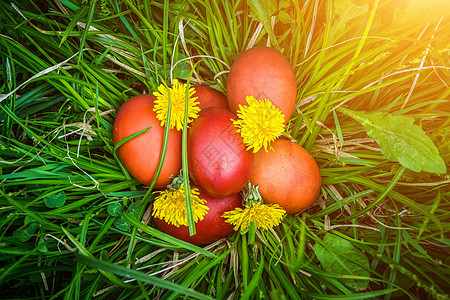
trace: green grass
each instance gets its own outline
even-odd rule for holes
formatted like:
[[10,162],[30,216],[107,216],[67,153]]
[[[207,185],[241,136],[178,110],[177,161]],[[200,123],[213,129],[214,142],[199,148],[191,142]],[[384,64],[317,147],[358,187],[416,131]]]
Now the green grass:
[[[436,0],[420,4],[416,1],[283,1],[210,1],[62,0],[44,1],[15,1],[16,9],[8,2],[0,2],[0,100],[1,139],[0,149],[0,298],[49,299],[172,299],[185,295],[189,298],[354,299],[447,299],[449,287],[449,237],[450,183],[448,174],[414,172],[385,157],[376,141],[369,137],[363,126],[339,111],[340,106],[356,111],[389,113],[395,116],[411,116],[435,144],[448,169],[449,164],[450,22],[447,2]],[[237,55],[252,45],[268,45],[282,51],[294,67],[298,85],[297,108],[288,125],[288,135],[312,153],[320,167],[323,180],[322,193],[315,205],[296,216],[287,216],[280,226],[254,235],[235,233],[227,239],[203,249],[175,239],[156,230],[143,203],[152,200],[147,189],[129,175],[115,155],[111,132],[117,108],[133,95],[154,92],[159,84],[175,78],[206,83],[226,93],[227,72]],[[367,258],[368,262],[347,257],[325,239],[327,235]],[[333,263],[319,260],[317,245],[324,247]],[[351,265],[358,270],[351,274],[332,267]],[[367,289],[354,289],[349,282],[366,282]],[[116,215],[110,211],[119,203],[125,213]]]

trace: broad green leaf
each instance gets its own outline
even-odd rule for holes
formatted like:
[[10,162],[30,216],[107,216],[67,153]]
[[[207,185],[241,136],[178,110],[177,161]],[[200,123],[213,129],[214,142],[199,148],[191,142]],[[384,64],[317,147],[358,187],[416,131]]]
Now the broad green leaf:
[[[122,215],[121,215],[114,221],[114,225],[119,229],[125,231],[129,230],[131,227],[131,223]],[[139,202],[134,202],[127,208],[127,213],[134,218],[138,218],[139,208]]]
[[418,172],[423,171],[440,174],[446,173],[446,166],[443,160],[440,156],[438,150],[431,140],[419,126],[413,124],[414,119],[406,116],[393,116],[389,114],[379,113],[367,113],[354,111],[340,107],[338,110],[363,125],[368,135],[377,141],[380,146],[381,151],[386,158],[398,162],[405,167],[413,171]]
[[44,202],[48,208],[56,208],[61,207],[65,204],[66,200],[66,196],[64,192],[62,191],[48,195],[44,197]]
[[13,236],[17,238],[19,241],[24,242],[28,241],[35,233],[39,226],[39,224],[35,222],[32,222],[34,223],[30,223],[25,229],[20,229],[16,230],[13,232]]
[[114,225],[119,229],[123,231],[128,231],[130,229],[131,225],[123,216],[120,216],[114,221]]
[[46,188],[42,185],[36,184],[27,184],[26,186],[27,190],[34,194],[34,195],[39,196],[43,193],[44,193],[43,189]]
[[136,218],[138,217],[139,209],[139,201],[131,203],[127,210],[127,213],[134,218]]
[[179,64],[178,67],[176,77],[182,79],[187,79],[190,73],[190,66],[187,64]]
[[24,220],[24,225],[27,226],[32,223],[38,223],[38,221],[34,218],[28,215],[27,215]]
[[47,253],[48,252],[48,248],[46,246],[44,238],[41,236],[39,239],[37,248],[38,248],[39,251],[43,253]]
[[350,242],[342,238],[332,234],[326,234],[323,240],[323,244],[316,243],[314,247],[314,251],[320,262],[323,269],[329,274],[340,276],[339,280],[348,286],[358,290],[364,289],[368,287],[370,273],[368,270],[370,267],[368,258],[357,248],[353,246]]
[[114,217],[120,217],[122,214],[122,205],[119,203],[112,203],[107,206],[107,210],[110,215]]
[[14,239],[15,238],[21,242],[25,242],[29,240],[31,237],[24,231],[26,230],[17,230],[13,232]]
[[43,282],[42,281],[42,273],[44,273],[47,278],[51,276],[52,275],[47,272],[38,272],[34,271],[36,272],[31,273],[29,277],[30,281],[35,284]]

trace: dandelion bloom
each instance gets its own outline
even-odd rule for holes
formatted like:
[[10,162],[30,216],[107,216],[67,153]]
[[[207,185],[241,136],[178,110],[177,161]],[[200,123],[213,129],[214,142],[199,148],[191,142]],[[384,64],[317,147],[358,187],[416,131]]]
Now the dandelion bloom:
[[253,153],[258,152],[263,146],[267,153],[269,148],[272,149],[270,143],[283,133],[285,128],[284,121],[285,121],[285,117],[281,111],[272,104],[270,100],[266,99],[257,100],[252,96],[248,96],[246,99],[248,105],[239,105],[239,109],[237,113],[238,120],[232,120],[237,132],[240,134],[248,150],[253,148]]
[[279,225],[285,214],[285,210],[278,205],[266,204],[259,202],[252,205],[245,205],[245,209],[237,208],[231,211],[224,213],[223,217],[226,218],[226,222],[233,225],[235,231],[241,230],[242,231],[246,229],[250,226],[251,222],[254,222],[256,229],[260,229],[266,230],[275,226]]
[[[179,188],[171,187],[164,191],[159,191],[153,204],[153,210],[152,215],[167,222],[167,223],[178,227],[181,225],[188,226],[187,213],[185,201],[185,197],[184,184],[181,184]],[[199,191],[197,188],[193,188],[190,193],[191,195],[191,201],[194,218],[194,222],[201,221],[207,213],[209,209],[205,204],[206,200],[199,198]]]
[[[187,84],[183,84],[174,78],[173,85],[170,89],[163,84],[162,84],[157,88],[159,89],[152,94],[158,98],[155,101],[154,110],[159,121],[161,121],[161,126],[163,126],[167,123],[169,103],[169,97],[170,99],[171,114],[170,123],[170,129],[175,128],[178,130],[182,130],[184,121],[186,96]],[[190,86],[188,94],[188,114],[187,123],[191,122],[196,118],[197,118],[200,111],[199,102],[197,101],[197,97],[193,97],[195,89]]]

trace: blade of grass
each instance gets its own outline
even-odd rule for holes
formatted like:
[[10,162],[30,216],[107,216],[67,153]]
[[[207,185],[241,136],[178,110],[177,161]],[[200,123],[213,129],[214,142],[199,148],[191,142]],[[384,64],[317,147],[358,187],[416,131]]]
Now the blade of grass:
[[37,213],[33,211],[26,208],[18,202],[11,197],[10,195],[6,194],[2,187],[0,190],[1,195],[14,207],[18,210],[28,215],[37,220],[38,220],[38,222],[48,226],[49,227],[53,229],[55,229],[59,228],[59,226],[43,218]]
[[305,295],[309,298],[318,299],[345,299],[343,300],[350,299],[372,299],[385,295],[389,295],[396,291],[398,291],[398,289],[387,289],[383,290],[380,290],[368,292],[352,294],[353,295],[324,295],[316,294],[305,291]]
[[170,53],[167,48],[168,48],[167,42],[169,22],[169,0],[164,0],[163,17],[162,46],[162,50],[163,66],[163,77],[167,79],[167,69],[164,67],[167,66],[167,53]]
[[35,247],[35,248],[29,251],[19,258],[12,264],[6,269],[3,269],[0,275],[0,283],[3,283],[3,281],[7,276],[12,271],[21,264],[25,262],[29,257],[35,254],[39,249],[39,247]]
[[[64,43],[68,37],[73,35],[73,30],[77,25],[78,22],[80,22],[81,18],[85,13],[87,9],[87,7],[82,7],[81,9],[77,10],[77,11],[73,17],[72,17],[70,22],[67,26],[65,30],[63,35],[61,37],[60,44],[59,42],[59,47],[61,47]],[[82,47],[79,48],[82,49]]]
[[[95,259],[91,253],[69,232],[66,228],[62,227],[61,228],[63,232],[82,254],[82,257],[88,257],[92,259]],[[133,286],[125,283],[113,274],[111,272],[103,271],[105,270],[100,270],[100,272],[114,284],[115,284],[124,288],[130,288]],[[76,257],[81,254],[74,253],[75,257]],[[81,272],[80,272],[76,275],[81,276]]]
[[121,145],[122,145],[131,140],[143,134],[152,128],[154,126],[150,126],[133,134],[122,139],[115,144],[113,149],[114,151],[115,154],[117,150]]
[[270,38],[271,45],[272,44],[275,48],[275,49],[281,52],[280,46],[276,37],[272,29],[271,22],[271,17],[269,14],[269,10],[267,6],[269,6],[269,2],[261,2],[257,0],[251,0],[247,2],[248,4],[256,14],[259,20],[263,23],[264,27]]
[[[182,283],[183,286],[193,286],[196,282],[198,283],[202,277],[203,279],[207,275],[208,271],[223,261],[231,252],[235,248],[236,244],[235,242],[231,247],[222,253],[211,260],[207,260],[205,259],[195,263],[195,265],[191,267],[195,269],[191,272],[193,273],[188,273],[185,279]],[[168,299],[175,299],[180,294],[174,294]]]
[[124,211],[124,217],[132,224],[144,232],[162,240],[170,243],[176,246],[184,248],[191,251],[200,253],[208,257],[214,257],[214,254],[199,247],[173,237],[162,232],[154,228],[148,226],[131,217],[131,216]]
[[263,254],[261,252],[261,259],[256,270],[254,272],[251,280],[246,287],[245,286],[244,292],[241,297],[241,299],[250,299],[251,296],[256,289],[258,285],[261,280],[261,276],[263,272],[265,259]]
[[165,38],[166,37],[162,38],[158,32],[154,27],[147,19],[137,7],[129,0],[124,0],[124,1],[133,11],[139,18],[139,20],[143,22],[146,27],[150,32],[156,39],[158,41],[162,43]]
[[184,286],[179,285],[166,280],[163,280],[157,277],[148,275],[144,273],[115,264],[99,260],[92,257],[76,254],[75,255],[77,261],[88,266],[121,276],[135,279],[139,281],[143,282],[166,289],[192,297],[196,299],[213,299],[208,296],[195,291]]
[[[392,190],[392,189],[397,179],[397,182],[400,177],[398,172],[395,177],[386,188],[383,186],[375,184],[365,179],[357,177],[351,178],[352,182],[364,184],[372,188],[377,191],[383,191],[377,198],[377,203],[382,200],[382,196],[385,196],[387,193],[397,201],[411,208],[411,209],[420,213],[427,217],[435,223],[441,231],[441,235],[443,235],[443,227],[440,221],[432,214],[427,210],[407,197],[399,193]],[[364,209],[357,213],[353,216],[341,219],[339,221],[346,221],[364,214],[375,206],[373,202]]]

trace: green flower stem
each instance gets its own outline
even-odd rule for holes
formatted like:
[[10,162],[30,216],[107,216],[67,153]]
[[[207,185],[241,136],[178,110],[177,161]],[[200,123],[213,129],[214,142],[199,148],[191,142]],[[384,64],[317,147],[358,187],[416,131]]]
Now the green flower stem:
[[248,244],[250,245],[254,245],[255,241],[256,229],[256,223],[253,221],[251,221],[248,230]]
[[[171,104],[170,93],[168,93],[168,104],[167,123],[164,134],[163,143],[159,160],[156,172],[154,177],[146,193],[142,199],[142,202],[139,210],[138,219],[141,219],[145,211],[148,202],[150,201],[153,188],[158,178],[162,168],[167,150],[168,142],[168,137],[170,128],[169,123],[170,125],[171,113]],[[133,227],[131,235],[127,253],[127,257],[130,258],[132,254],[134,248],[137,231],[136,227]],[[152,127],[145,129],[145,131],[151,128]]]
[[189,100],[190,79],[195,69],[199,62],[197,62],[191,70],[187,80],[185,98],[185,107],[183,124],[182,139],[182,165],[184,186],[186,206],[187,217],[190,236],[195,235],[196,232],[194,219],[191,200],[190,189],[189,177],[187,157],[187,124],[188,120]]
[[241,235],[241,252],[240,254],[241,262],[242,282],[244,291],[246,289],[248,285],[249,273],[249,255],[247,245],[247,240],[246,235]]
[[[157,169],[154,178],[149,186],[147,191],[142,200],[140,207],[138,216],[140,221],[144,213],[148,203],[151,199],[150,195],[152,194],[153,188],[160,173],[163,165],[165,156],[167,151],[169,130],[170,130],[170,125],[169,127],[171,116],[171,106],[170,91],[168,94],[168,106],[167,121],[164,134],[163,143]],[[137,233],[137,228],[133,227],[128,248],[127,257],[130,258],[132,254],[134,248],[136,235]]]
[[168,141],[168,137],[170,129],[171,111],[171,103],[170,92],[168,92],[168,103],[167,122],[165,128],[162,148],[161,150],[161,154],[156,172],[154,177],[143,199],[142,198],[143,204],[141,207],[139,216],[142,217],[143,214],[145,210],[146,205],[150,199],[150,196],[152,192],[153,188],[160,173],[163,165],[165,156],[167,151]]

